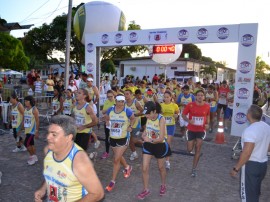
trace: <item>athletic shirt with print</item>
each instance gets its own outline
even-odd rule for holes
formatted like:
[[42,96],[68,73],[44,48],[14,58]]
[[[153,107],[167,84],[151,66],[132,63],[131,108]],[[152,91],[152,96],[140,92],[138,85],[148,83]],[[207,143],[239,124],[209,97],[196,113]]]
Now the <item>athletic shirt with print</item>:
[[207,92],[205,97],[206,97],[207,102],[209,103],[211,108],[212,108],[216,107],[217,103],[216,101],[209,101],[211,102],[207,101],[210,99],[214,99],[215,98],[214,93],[209,93]]
[[179,111],[178,105],[174,103],[170,102],[172,103],[167,104],[165,103],[161,103],[162,111],[162,115],[164,116],[166,123],[166,125],[175,125],[175,120],[174,116],[175,112]]
[[71,115],[73,107],[73,99],[71,98],[66,98],[64,102],[63,101],[63,106],[64,110],[63,108],[63,114],[66,115]]
[[[187,95],[186,96],[183,92],[182,94],[180,94],[177,100],[177,103],[179,103],[187,105],[187,104],[192,102],[196,100],[195,99],[194,95],[190,93]],[[185,107],[181,107],[182,109]]]
[[[145,104],[143,98],[140,100],[136,99],[137,103],[138,101],[144,110],[144,106]],[[146,117],[143,115],[139,116],[142,117]]]
[[130,121],[129,119],[132,115],[133,113],[131,109],[125,107],[124,110],[118,113],[115,112],[115,106],[112,107],[107,110],[107,115],[109,116],[110,120],[110,138],[114,139],[118,139],[125,138],[129,136],[129,132],[127,131],[129,124],[130,126]]
[[[125,105],[126,107],[131,109],[134,115],[139,113],[139,111],[136,106],[136,101],[137,103],[136,99],[133,99],[132,104],[129,106],[126,102]],[[132,124],[132,128],[137,128],[135,129],[141,128],[141,124],[140,117],[135,117],[135,120],[133,126]]]
[[210,108],[209,104],[205,103],[204,105],[197,105],[196,102],[192,102],[187,105],[184,110],[183,113],[185,115],[189,114],[189,120],[193,120],[194,122],[194,124],[188,124],[187,128],[189,131],[198,132],[204,132],[205,130],[205,126],[207,119],[207,118],[210,113]]
[[230,90],[228,89],[230,88],[226,88],[220,87],[218,93],[219,91],[219,98],[218,103],[220,104],[227,105],[227,92],[228,94]]
[[18,102],[15,107],[12,107],[11,114],[12,118],[11,122],[12,126],[12,128],[16,128],[16,129],[20,127],[22,123],[23,117],[23,115],[19,112],[18,107],[20,103],[21,102]]
[[162,103],[164,99],[164,94],[161,93],[157,93],[157,99],[159,103]]
[[233,101],[234,97],[234,93],[229,92],[227,95],[228,102],[228,106],[227,107],[231,109],[233,109],[233,103],[234,102],[228,101],[232,99]]
[[55,160],[53,152],[49,150],[45,157],[44,162],[43,174],[46,181],[48,201],[52,201],[62,202],[71,201],[77,201],[84,197],[88,193],[78,180],[73,171],[73,161],[76,155],[79,151],[83,151],[83,149],[74,143],[72,148],[66,158],[61,161]]
[[25,134],[29,134],[34,135],[36,130],[36,122],[35,118],[33,114],[33,109],[36,107],[32,107],[32,108],[28,110],[29,109],[25,109],[24,112],[24,122]]
[[[85,104],[82,108],[78,109],[78,104],[76,105],[74,109],[75,121],[77,126],[90,124],[92,121],[91,117],[87,113],[86,109],[89,104],[87,103],[85,103]],[[88,133],[92,132],[92,128],[86,128],[80,131],[77,131],[77,133]]]
[[153,101],[154,103],[154,96],[152,96],[154,95],[150,96],[145,93],[144,97],[145,97],[147,101]]
[[[146,134],[151,140],[158,139],[160,135],[160,120],[163,116],[160,114],[158,114],[158,116],[155,120],[147,119],[146,128]],[[165,142],[166,137],[167,139],[167,135],[166,126],[165,128],[165,136],[163,142]]]
[[60,103],[58,99],[58,95],[57,97],[54,97],[52,101],[52,106],[54,114],[55,113],[59,110],[60,106]]

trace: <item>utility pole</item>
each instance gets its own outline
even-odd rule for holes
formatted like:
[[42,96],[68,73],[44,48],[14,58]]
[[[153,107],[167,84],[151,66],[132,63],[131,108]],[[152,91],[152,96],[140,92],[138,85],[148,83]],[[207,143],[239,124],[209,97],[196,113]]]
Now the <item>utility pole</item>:
[[67,89],[69,84],[69,74],[70,58],[70,48],[71,32],[71,25],[72,9],[72,0],[69,0],[68,12],[67,19],[67,24],[66,41],[66,46],[65,63],[65,89]]

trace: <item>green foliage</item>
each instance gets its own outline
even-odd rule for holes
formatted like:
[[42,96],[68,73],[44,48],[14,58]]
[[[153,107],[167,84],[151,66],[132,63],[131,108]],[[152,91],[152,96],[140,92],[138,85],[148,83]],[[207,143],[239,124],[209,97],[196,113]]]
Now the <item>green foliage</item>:
[[200,74],[201,74],[206,77],[211,75],[213,79],[215,74],[216,76],[217,70],[214,64],[210,64],[209,66],[202,67],[200,70]]
[[106,73],[115,74],[116,70],[115,66],[112,60],[108,59],[104,60],[102,60],[101,65],[101,71],[102,73]]
[[260,79],[264,80],[268,78],[269,78],[269,74],[267,74],[265,73],[270,71],[270,66],[258,56],[256,59],[256,79]]
[[0,67],[12,69],[17,70],[28,70],[29,58],[25,56],[24,50],[21,41],[6,33],[1,33],[0,31]]
[[202,57],[202,53],[201,51],[196,45],[192,44],[183,44],[183,47],[182,52],[180,56],[182,58],[184,58],[184,54],[187,53],[189,53],[189,58],[200,60]]

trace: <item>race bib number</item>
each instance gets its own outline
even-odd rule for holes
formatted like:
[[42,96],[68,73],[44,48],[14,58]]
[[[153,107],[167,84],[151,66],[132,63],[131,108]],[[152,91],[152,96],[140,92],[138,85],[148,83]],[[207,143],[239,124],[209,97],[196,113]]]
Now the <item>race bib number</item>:
[[84,125],[85,125],[85,117],[75,116],[75,121],[77,126]]
[[204,117],[192,117],[193,122],[194,120],[194,125],[198,126],[202,126],[204,122]]
[[58,198],[57,187],[56,187],[52,185],[50,185],[50,187],[49,200],[54,202],[58,202]]
[[17,115],[12,115],[12,124],[11,122],[12,126],[12,127],[16,127],[18,122],[17,119]]
[[166,124],[168,125],[173,123],[173,117],[165,117]]
[[69,104],[70,103],[64,103],[64,111],[63,109],[64,114],[66,114],[70,115],[71,113],[71,108]]
[[122,129],[120,128],[111,128],[111,132],[110,130],[111,134],[110,133],[111,137],[121,137],[122,135]]
[[31,117],[24,117],[24,127],[27,128],[31,127]]
[[58,104],[56,103],[52,103],[53,111],[57,111],[58,109]]

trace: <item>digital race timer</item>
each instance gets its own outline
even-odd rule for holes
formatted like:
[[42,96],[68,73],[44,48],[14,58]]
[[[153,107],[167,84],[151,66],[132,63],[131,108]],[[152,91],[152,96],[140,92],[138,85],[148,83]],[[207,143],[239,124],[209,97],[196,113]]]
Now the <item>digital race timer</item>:
[[174,54],[175,52],[175,45],[154,45],[153,48],[153,54]]

